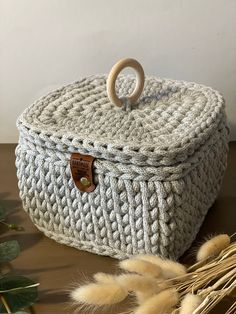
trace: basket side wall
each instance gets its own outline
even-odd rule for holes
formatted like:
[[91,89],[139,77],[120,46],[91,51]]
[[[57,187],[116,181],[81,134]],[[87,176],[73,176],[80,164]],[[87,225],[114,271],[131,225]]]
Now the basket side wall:
[[164,181],[142,180],[141,176],[126,179],[115,175],[111,172],[97,173],[95,179],[97,186],[92,193],[82,193],[75,186],[71,175],[67,156],[57,156],[56,153],[44,151],[40,153],[24,143],[28,140],[21,141],[16,150],[16,162],[20,193],[24,208],[28,213],[36,226],[48,236],[61,243],[85,250],[118,258],[122,258],[141,253],[159,254],[165,257],[178,258],[190,246],[196,235],[208,210],[215,200],[219,191],[226,166],[227,152],[226,129],[222,128],[214,135],[217,139],[207,152],[201,162],[182,178],[170,181]]

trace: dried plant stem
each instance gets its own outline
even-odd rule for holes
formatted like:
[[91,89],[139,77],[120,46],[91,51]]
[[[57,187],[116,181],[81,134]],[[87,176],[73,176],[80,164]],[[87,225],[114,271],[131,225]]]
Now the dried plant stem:
[[[213,292],[212,292],[208,295],[207,296],[197,309],[193,312],[193,314],[208,313],[210,310],[211,309],[207,306],[210,304],[208,303],[212,303],[212,299],[215,297],[216,293],[214,290]],[[208,307],[208,309],[206,308]]]
[[199,293],[201,295],[205,293],[208,293],[213,291],[220,287],[220,286],[226,282],[227,282],[228,279],[234,275],[235,278],[236,272],[236,268],[234,268],[234,269],[227,273],[217,281],[214,285],[207,288],[206,288]]
[[236,253],[236,247],[234,248],[230,251],[226,253],[228,254],[223,255],[220,260],[226,259],[227,258],[231,255],[232,255]]
[[[222,285],[227,279],[227,273],[225,276],[221,277],[222,275],[233,267],[235,268],[235,266],[231,265],[232,266],[228,268],[227,265],[225,268],[223,264],[222,267],[221,265],[222,269],[218,269],[218,268],[211,272],[204,274],[203,274],[196,279],[196,280],[191,287],[194,291],[196,291],[203,287],[208,285],[209,284],[214,280],[220,277],[220,282],[219,280],[218,285],[219,287],[221,283]],[[230,272],[231,274],[232,277],[232,274],[236,274],[236,269],[234,269]],[[210,290],[210,291],[214,290],[214,289]],[[215,286],[213,287],[215,288]]]
[[216,297],[213,301],[212,299],[212,304],[210,305],[209,303],[209,310],[210,310],[224,298],[225,296],[230,294],[235,288],[236,284],[236,280],[234,280],[234,281],[228,288],[224,288],[224,289],[217,291],[219,292],[218,297],[216,293]]
[[11,314],[12,313],[10,309],[8,304],[7,303],[7,302],[2,294],[0,294],[0,298],[2,303],[4,306],[8,314],[9,312]]
[[[186,273],[186,266],[184,265],[184,272],[180,273],[173,277],[163,277],[162,282],[167,288],[175,290],[179,299],[176,305],[172,307],[171,314],[185,313],[186,309],[190,309],[192,314],[207,314],[219,303],[227,296],[232,296],[236,288],[236,241],[224,248],[217,256],[213,257],[214,254],[210,257],[195,264],[188,268]],[[159,262],[158,257],[148,256],[140,256],[135,259],[126,260],[121,264],[132,266],[130,270],[124,267],[126,271],[137,272],[141,274],[125,274],[118,276],[108,276],[109,282],[111,277],[124,288],[127,290],[127,297],[131,290],[136,293],[136,303],[140,306],[129,313],[143,313],[143,307],[148,307],[149,313],[156,313],[156,308],[160,309],[156,302],[162,293],[166,293],[166,288],[160,291],[156,289],[156,285],[160,279],[155,273],[156,267],[150,268],[150,264],[155,266],[154,262]],[[236,302],[233,300],[226,314],[236,314]],[[95,278],[98,284],[100,278],[107,280],[107,276],[97,274]],[[142,285],[141,292],[146,296],[139,299],[138,294]],[[214,244],[209,251],[214,252]],[[163,259],[161,263],[170,262]],[[216,248],[219,252],[219,246],[217,243]],[[161,267],[161,273],[164,271]],[[198,301],[196,304],[192,301]],[[188,300],[188,295],[191,298]],[[163,306],[163,301],[160,306]]]
[[229,308],[225,314],[232,314],[230,313],[234,314],[236,311],[236,302],[234,302],[232,306]]
[[199,307],[195,310],[193,314],[208,313],[211,309],[215,307],[215,305],[219,303],[226,295],[228,295],[235,289],[236,285],[236,279],[235,279],[228,288],[224,288],[220,290],[215,291],[211,291],[209,294],[205,294],[206,296],[204,300]]
[[[188,268],[188,273],[181,278],[174,278],[173,286],[177,289],[180,294],[181,301],[187,293],[197,294],[203,298],[202,302],[194,312],[194,314],[206,314],[211,310],[226,296],[231,294],[236,289],[236,243],[232,243],[216,257],[205,261],[199,262]],[[236,304],[233,304],[228,311],[227,314],[236,313]],[[172,311],[172,314],[178,313],[178,309]]]
[[230,234],[230,238],[233,238],[236,234],[236,232],[231,235]]
[[223,257],[228,253],[230,253],[230,255],[235,253],[236,246],[236,242],[231,243],[226,249],[225,249],[220,253],[217,259],[219,260]]
[[212,259],[213,258],[209,258],[203,261],[200,261],[196,263],[193,265],[192,265],[187,269],[188,273],[192,272],[196,270],[200,267],[205,265],[206,263]]

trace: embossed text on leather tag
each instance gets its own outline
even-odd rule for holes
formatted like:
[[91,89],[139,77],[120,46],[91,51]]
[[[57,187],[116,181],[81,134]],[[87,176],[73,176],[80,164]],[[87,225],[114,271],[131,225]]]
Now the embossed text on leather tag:
[[70,160],[70,165],[72,176],[76,185],[80,191],[85,192],[92,192],[95,188],[96,187],[93,181],[93,173],[92,168],[94,159],[95,158],[89,155],[83,155],[79,153],[72,153]]

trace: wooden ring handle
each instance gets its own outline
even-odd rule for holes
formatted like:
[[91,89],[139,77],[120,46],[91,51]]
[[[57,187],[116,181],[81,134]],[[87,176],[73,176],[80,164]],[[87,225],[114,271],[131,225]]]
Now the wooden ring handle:
[[124,68],[129,67],[133,68],[135,70],[136,74],[136,85],[132,94],[128,96],[128,98],[132,104],[136,102],[140,96],[143,90],[145,77],[143,69],[140,63],[134,59],[128,58],[124,59],[122,59],[115,64],[112,68],[108,76],[107,81],[107,91],[110,101],[119,107],[121,107],[123,104],[122,100],[118,98],[116,94],[115,87],[115,83],[117,78],[119,74]]

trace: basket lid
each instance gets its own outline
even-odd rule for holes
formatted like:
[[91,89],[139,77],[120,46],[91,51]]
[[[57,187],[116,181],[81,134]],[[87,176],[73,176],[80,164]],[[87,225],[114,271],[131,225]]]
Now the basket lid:
[[[144,76],[141,68],[134,68],[138,73],[137,78],[130,75],[117,75],[121,68],[118,67],[117,72],[110,73],[108,80],[106,75],[91,76],[57,90],[40,99],[23,112],[17,123],[18,127],[30,141],[42,146],[65,152],[78,152],[109,160],[140,165],[171,165],[185,160],[203,145],[216,130],[224,114],[224,102],[222,96],[216,91],[208,87],[194,83],[146,76],[144,88],[140,97]],[[126,96],[134,89],[130,97]]]

